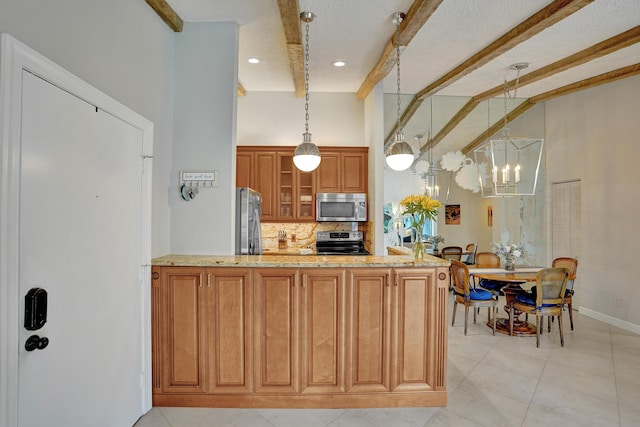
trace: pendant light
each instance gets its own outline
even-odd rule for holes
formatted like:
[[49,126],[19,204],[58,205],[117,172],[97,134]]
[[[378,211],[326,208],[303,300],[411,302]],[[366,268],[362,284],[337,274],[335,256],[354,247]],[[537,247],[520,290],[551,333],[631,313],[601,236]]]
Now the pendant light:
[[510,135],[510,131],[508,127],[508,109],[507,100],[516,99],[519,80],[521,70],[527,68],[528,63],[517,63],[510,66],[517,74],[513,96],[510,95],[506,77],[504,83],[504,126],[502,132],[502,136],[496,139],[492,139],[477,148],[474,152],[477,165],[486,165],[479,169],[479,182],[483,197],[526,196],[535,196],[539,170],[541,163],[544,139],[540,138],[528,138]]
[[306,23],[305,56],[305,132],[303,135],[303,142],[296,147],[293,158],[293,162],[297,168],[305,172],[310,172],[317,168],[321,162],[320,152],[317,146],[311,142],[311,135],[309,132],[309,25],[316,16],[311,12],[302,12],[300,15],[300,20]]
[[414,154],[410,145],[404,141],[404,134],[402,133],[400,117],[401,106],[400,89],[400,56],[399,33],[399,27],[405,16],[403,12],[395,12],[393,21],[396,26],[396,39],[395,37],[396,48],[397,88],[397,130],[394,143],[390,145],[386,152],[386,162],[389,167],[396,171],[403,171],[409,168],[412,164],[414,160]]

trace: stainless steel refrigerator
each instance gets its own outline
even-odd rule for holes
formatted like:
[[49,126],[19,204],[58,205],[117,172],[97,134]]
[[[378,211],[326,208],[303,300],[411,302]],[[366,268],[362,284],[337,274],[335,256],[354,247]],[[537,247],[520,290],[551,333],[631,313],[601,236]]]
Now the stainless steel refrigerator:
[[261,208],[261,197],[259,192],[247,187],[236,188],[236,227],[235,254],[261,254],[262,250],[262,241],[260,224]]

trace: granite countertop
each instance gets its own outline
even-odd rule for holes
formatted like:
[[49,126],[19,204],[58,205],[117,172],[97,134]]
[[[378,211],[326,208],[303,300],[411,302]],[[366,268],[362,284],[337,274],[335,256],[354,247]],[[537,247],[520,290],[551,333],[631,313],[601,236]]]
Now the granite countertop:
[[305,255],[246,255],[224,256],[196,255],[166,255],[152,259],[152,266],[197,266],[206,267],[210,266],[229,267],[294,267],[298,268],[323,267],[449,267],[449,261],[426,255],[423,260],[417,261],[411,256],[327,256]]

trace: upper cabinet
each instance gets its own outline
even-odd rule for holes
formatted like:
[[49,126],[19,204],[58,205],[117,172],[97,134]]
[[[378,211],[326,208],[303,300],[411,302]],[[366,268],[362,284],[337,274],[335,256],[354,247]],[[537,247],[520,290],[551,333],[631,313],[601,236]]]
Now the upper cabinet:
[[312,172],[303,172],[296,168],[293,162],[294,147],[237,146],[236,187],[250,187],[261,193],[262,199],[262,212],[261,221],[266,222],[315,222],[315,193],[323,192],[367,193],[368,173],[368,147],[338,147],[320,148],[322,158],[320,166]]
[[368,187],[368,147],[330,147],[326,148],[320,147],[322,160],[317,170],[318,183],[316,192],[327,193],[335,192],[354,193],[367,193]]

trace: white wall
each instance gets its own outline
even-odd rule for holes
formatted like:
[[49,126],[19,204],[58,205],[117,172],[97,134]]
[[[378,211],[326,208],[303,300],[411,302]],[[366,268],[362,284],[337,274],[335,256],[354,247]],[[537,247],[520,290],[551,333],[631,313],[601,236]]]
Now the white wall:
[[[640,333],[640,295],[637,284],[635,264],[638,257],[638,248],[640,199],[638,195],[640,184],[640,145],[637,140],[640,133],[640,121],[637,114],[640,96],[640,77],[635,76],[546,102],[547,176],[547,195],[552,183],[580,178],[582,186],[582,248],[578,272],[581,312]],[[621,305],[616,307],[615,300],[621,298]],[[552,207],[549,197],[546,205]]]
[[0,32],[8,33],[50,59],[125,105],[154,122],[152,256],[166,254],[169,250],[169,218],[168,199],[169,173],[171,161],[172,110],[173,102],[173,33],[144,1],[118,0],[103,1],[93,0],[67,0],[54,2],[46,0],[0,0]]
[[[234,23],[188,23],[176,37],[176,83],[175,88],[173,164],[170,182],[171,230],[171,252],[182,254],[232,255],[234,251],[235,147],[238,46],[238,26]],[[217,187],[201,189],[195,198],[186,203],[179,195],[179,171],[218,171],[219,183]]]
[[[293,92],[249,92],[244,96],[238,98],[237,145],[259,145],[296,146],[302,142],[305,125],[305,98],[296,98]],[[319,146],[368,146],[364,132],[364,102],[356,98],[354,93],[312,93],[309,102],[309,131],[312,135],[312,142]]]

